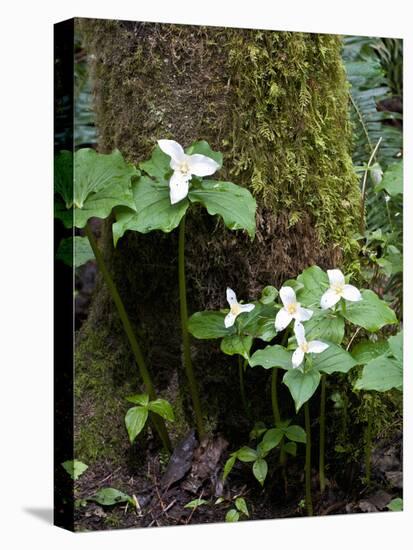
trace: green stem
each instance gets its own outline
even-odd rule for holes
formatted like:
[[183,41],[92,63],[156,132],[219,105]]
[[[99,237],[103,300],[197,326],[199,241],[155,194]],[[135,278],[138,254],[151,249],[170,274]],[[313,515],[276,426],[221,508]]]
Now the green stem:
[[[156,393],[140,347],[134,333],[132,326],[117,288],[107,268],[92,231],[88,223],[85,228],[85,232],[95,256],[97,264],[107,286],[116,307],[136,361],[142,379],[146,390],[151,400],[156,399]],[[171,452],[171,446],[168,434],[163,419],[157,415],[152,415],[153,423],[164,446],[166,451]]]
[[306,440],[306,447],[305,470],[305,488],[307,512],[308,517],[313,515],[313,508],[311,490],[311,429],[309,407],[308,400],[304,405],[305,418]]
[[368,421],[366,429],[365,438],[365,462],[366,484],[369,486],[371,482],[371,460],[372,438],[372,424],[374,409],[374,399],[372,395],[372,398],[368,414]]
[[189,333],[187,328],[188,318],[186,291],[185,268],[185,215],[180,222],[179,231],[179,247],[178,260],[179,282],[180,311],[183,346],[183,353],[184,365],[193,405],[198,434],[200,438],[204,435],[204,427],[202,411],[199,396],[198,388],[192,365],[190,349]]
[[319,424],[320,430],[319,457],[319,472],[320,492],[323,493],[325,489],[325,417],[326,395],[326,375],[322,373],[321,380],[321,387],[320,410]]
[[250,416],[248,404],[247,402],[245,390],[244,375],[245,366],[247,361],[246,360],[242,361],[242,357],[238,354],[238,367],[239,377],[240,391],[241,399],[243,406],[245,412],[248,417]]

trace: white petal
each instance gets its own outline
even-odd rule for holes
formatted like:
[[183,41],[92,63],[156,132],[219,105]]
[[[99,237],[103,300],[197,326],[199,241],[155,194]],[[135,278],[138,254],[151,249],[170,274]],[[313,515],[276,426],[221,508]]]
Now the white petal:
[[285,329],[291,321],[292,320],[292,316],[283,308],[281,308],[277,314],[275,320],[275,327],[277,331],[281,331]]
[[234,316],[231,312],[227,314],[224,320],[225,327],[228,328],[234,325],[234,323],[236,318],[235,314]]
[[311,353],[320,353],[327,349],[329,347],[326,343],[316,340],[314,340],[308,343],[308,352]]
[[297,301],[295,292],[293,288],[286,286],[287,287],[282,287],[279,292],[281,300],[284,306],[290,305],[291,304],[295,304]]
[[184,162],[186,156],[184,150],[180,144],[173,140],[169,140],[161,139],[163,140],[158,140],[158,144],[161,150],[166,154],[171,157],[171,159],[178,163]]
[[345,279],[343,273],[338,269],[335,269],[331,270],[327,270],[328,277],[329,279],[330,285],[336,284],[337,285],[344,285],[345,283]]
[[169,183],[170,191],[170,196],[171,204],[178,203],[186,197],[188,193],[189,187],[188,179],[181,176],[178,172],[174,172],[171,178]]
[[198,154],[195,154],[187,156],[187,160],[191,174],[201,177],[211,175],[217,171],[219,167],[218,163],[212,159],[204,155]]
[[231,288],[227,287],[226,292],[226,294],[227,300],[230,306],[231,306],[237,303],[237,298],[235,293]]
[[320,303],[322,309],[327,309],[333,307],[340,299],[340,295],[335,292],[334,290],[330,289],[329,289],[322,295]]
[[240,308],[241,312],[248,312],[252,311],[255,307],[255,304],[240,304]]
[[294,331],[295,335],[298,345],[300,345],[306,343],[305,332],[304,326],[300,323],[296,322],[294,326]]
[[295,313],[294,318],[298,321],[305,321],[309,320],[312,316],[313,315],[313,311],[308,309],[306,309],[300,306],[297,310],[296,315]]
[[352,301],[358,301],[362,300],[362,297],[360,291],[354,286],[349,284],[345,284],[347,285],[344,285],[343,293],[343,297],[347,300]]
[[292,356],[292,363],[294,368],[296,368],[300,366],[303,361],[304,357],[304,352],[299,348],[297,348],[294,352]]

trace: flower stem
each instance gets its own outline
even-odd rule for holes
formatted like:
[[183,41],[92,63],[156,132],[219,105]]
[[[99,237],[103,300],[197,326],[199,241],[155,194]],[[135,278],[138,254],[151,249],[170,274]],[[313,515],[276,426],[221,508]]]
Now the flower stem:
[[[119,316],[128,339],[137,364],[146,390],[151,400],[156,399],[156,393],[140,347],[134,333],[132,326],[117,288],[107,268],[92,231],[88,223],[85,228],[85,232],[95,256],[97,264],[106,284],[117,309]],[[157,415],[153,414],[151,418],[166,451],[171,452],[171,444],[169,438],[163,419]]]
[[369,486],[371,482],[371,460],[372,438],[372,424],[374,409],[374,398],[372,394],[371,402],[369,405],[368,418],[366,430],[365,435],[365,467],[366,481],[366,485]]
[[320,409],[320,413],[319,422],[320,432],[319,455],[319,472],[320,492],[323,493],[325,489],[325,417],[326,395],[326,375],[322,373],[321,380],[321,386]]
[[307,513],[308,517],[313,515],[313,508],[311,490],[311,431],[310,416],[308,400],[304,405],[305,418],[306,440],[306,447],[305,470],[305,488]]
[[179,231],[179,242],[178,261],[179,283],[180,311],[183,346],[183,353],[184,365],[193,405],[198,434],[200,438],[204,435],[204,424],[197,383],[194,373],[191,359],[189,335],[187,327],[188,317],[186,291],[185,268],[185,215],[180,222]]
[[244,374],[245,366],[247,361],[246,360],[242,361],[242,357],[238,354],[238,366],[239,378],[240,390],[241,400],[247,417],[251,416],[250,415],[248,404],[245,391]]

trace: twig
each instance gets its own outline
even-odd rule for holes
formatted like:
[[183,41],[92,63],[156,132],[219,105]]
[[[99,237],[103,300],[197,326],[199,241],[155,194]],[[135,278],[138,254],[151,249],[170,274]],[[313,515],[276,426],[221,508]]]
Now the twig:
[[346,351],[349,351],[351,345],[354,340],[361,329],[361,327],[358,327],[351,338],[346,348]]
[[[186,524],[187,525],[189,524],[195,511],[198,507],[199,506],[195,506],[192,510],[190,516],[189,516],[187,521]],[[202,490],[200,496],[197,498],[200,500],[202,498],[204,491],[205,490]]]
[[367,180],[368,171],[380,144],[382,140],[382,137],[380,137],[374,149],[371,154],[364,173],[362,187],[361,212],[361,233],[365,232],[364,231],[364,214],[365,200]]

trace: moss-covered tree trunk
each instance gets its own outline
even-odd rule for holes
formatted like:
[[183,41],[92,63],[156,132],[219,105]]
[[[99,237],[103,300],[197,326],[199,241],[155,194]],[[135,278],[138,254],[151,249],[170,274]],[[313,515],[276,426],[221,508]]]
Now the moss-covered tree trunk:
[[[310,34],[110,21],[85,20],[80,24],[85,44],[93,59],[92,68],[100,152],[109,152],[118,147],[128,160],[136,163],[148,157],[158,138],[173,138],[185,146],[198,139],[206,139],[213,148],[224,152],[224,177],[249,188],[258,201],[257,236],[252,244],[244,233],[226,230],[220,221],[205,214],[201,209],[191,210],[187,222],[187,284],[190,310],[225,307],[225,287],[233,287],[241,299],[254,300],[264,285],[278,285],[314,262],[325,268],[355,261],[356,249],[352,236],[359,223],[360,201],[358,185],[349,154],[348,90],[340,53],[341,42],[337,36]],[[128,310],[145,345],[148,361],[160,393],[173,401],[179,414],[177,432],[184,431],[190,405],[176,388],[184,379],[181,359],[177,267],[177,233],[125,234],[114,251],[109,225],[105,225],[101,243]],[[100,282],[89,317],[79,336],[77,374],[78,454],[88,460],[99,457],[115,458],[127,443],[124,433],[122,396],[140,388],[133,361],[109,296]],[[201,397],[211,427],[228,433],[240,427],[240,399],[238,394],[236,358],[222,356],[215,342],[193,343],[193,360],[201,385]],[[247,373],[247,391],[257,408],[269,389],[268,373],[256,369]]]

